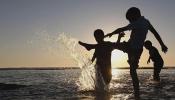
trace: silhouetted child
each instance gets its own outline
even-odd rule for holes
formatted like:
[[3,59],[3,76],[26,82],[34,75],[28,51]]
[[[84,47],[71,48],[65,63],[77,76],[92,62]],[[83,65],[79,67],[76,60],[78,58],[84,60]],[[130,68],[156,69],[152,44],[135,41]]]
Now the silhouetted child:
[[88,50],[90,50],[94,48],[95,50],[95,51],[92,58],[92,63],[96,58],[96,61],[97,71],[101,73],[101,77],[102,76],[105,83],[107,86],[110,83],[112,75],[111,72],[111,54],[114,49],[117,48],[117,44],[121,41],[120,40],[122,36],[123,38],[124,34],[121,34],[119,35],[117,43],[113,43],[108,41],[104,41],[104,32],[100,29],[98,29],[94,31],[94,35],[95,39],[97,42],[97,44],[87,44],[79,41],[79,44],[83,46]]
[[148,20],[142,16],[139,9],[135,7],[131,7],[127,12],[126,15],[126,19],[129,20],[130,24],[124,27],[120,28],[119,28],[111,33],[105,35],[110,37],[115,34],[119,34],[124,31],[131,30],[131,33],[130,38],[127,43],[123,44],[123,47],[127,50],[128,56],[128,62],[130,66],[130,76],[131,74],[133,84],[135,97],[139,97],[139,81],[138,79],[136,70],[138,67],[139,60],[143,50],[144,41],[145,41],[148,30],[150,30],[154,35],[160,44],[163,52],[167,52],[168,49],[163,42],[161,38],[157,32]]
[[160,72],[163,67],[164,62],[162,58],[157,49],[153,46],[152,45],[151,41],[147,40],[148,41],[145,41],[144,45],[147,50],[149,50],[149,58],[147,62],[148,63],[150,63],[150,60],[152,60],[154,64],[154,70],[153,79],[156,81],[160,81],[160,75],[159,77]]

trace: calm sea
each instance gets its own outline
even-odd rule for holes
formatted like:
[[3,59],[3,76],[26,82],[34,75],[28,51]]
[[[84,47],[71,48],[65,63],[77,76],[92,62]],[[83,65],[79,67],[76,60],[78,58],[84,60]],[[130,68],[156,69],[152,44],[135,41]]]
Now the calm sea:
[[[107,93],[97,93],[92,90],[90,91],[85,91],[79,90],[79,85],[78,87],[77,82],[81,73],[81,69],[68,69],[64,70],[0,70],[0,83],[8,84],[25,85],[24,87],[13,89],[5,89],[7,90],[1,89],[0,92],[0,100],[66,100],[73,100],[128,100],[133,99],[133,95],[132,82],[128,69],[113,69],[113,73],[112,80],[110,86],[110,91]],[[152,70],[150,69],[139,69],[138,74],[140,82],[141,98],[143,100],[175,100],[175,69],[163,69],[160,75],[161,79],[161,83],[155,83],[152,79]]]

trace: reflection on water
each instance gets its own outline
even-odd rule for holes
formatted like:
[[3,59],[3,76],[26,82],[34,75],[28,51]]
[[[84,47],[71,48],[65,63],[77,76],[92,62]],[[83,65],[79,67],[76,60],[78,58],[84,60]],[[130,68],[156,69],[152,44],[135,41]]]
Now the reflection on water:
[[[112,72],[112,76],[117,76],[117,78],[119,74],[120,75],[121,74],[119,69],[113,69]],[[114,78],[115,77],[113,77],[113,78]]]
[[[0,90],[0,100],[55,100],[72,99],[81,100],[130,100],[134,99],[133,91],[132,82],[131,78],[129,74],[129,70],[125,70],[113,69],[113,73],[112,80],[110,84],[110,91],[108,92],[96,92],[93,90],[85,91],[79,90],[79,88],[76,83],[79,78],[80,73],[81,75],[81,70],[77,69],[71,69],[67,70],[0,70],[0,83],[11,84],[25,85],[27,86],[16,89]],[[175,70],[173,69],[163,69],[160,75],[161,79],[161,82],[159,83],[152,81],[152,70],[142,70],[138,69],[138,74],[140,82],[141,100],[171,100],[175,99]]]

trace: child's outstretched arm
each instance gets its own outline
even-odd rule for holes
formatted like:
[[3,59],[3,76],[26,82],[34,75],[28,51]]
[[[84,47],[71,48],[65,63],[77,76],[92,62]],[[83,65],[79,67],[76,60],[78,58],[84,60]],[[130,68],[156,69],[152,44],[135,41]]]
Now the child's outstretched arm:
[[147,64],[151,63],[150,62],[150,58],[151,60],[150,55],[147,61]]
[[95,48],[96,46],[96,44],[90,44],[84,43],[80,41],[78,43],[82,46],[86,48],[88,51]]
[[120,43],[121,38],[124,37],[125,33],[123,32],[118,35],[118,39],[116,43]]
[[95,51],[91,60],[92,62],[93,63],[96,57],[96,52]]
[[167,46],[164,44],[160,36],[153,26],[150,24],[150,30],[154,35],[160,44],[163,52],[166,53],[168,50]]
[[130,29],[128,29],[128,26],[124,26],[126,27],[119,28],[112,32],[113,33],[109,33],[106,35],[104,36],[107,37],[109,36],[110,37],[115,34],[120,34],[120,33]]

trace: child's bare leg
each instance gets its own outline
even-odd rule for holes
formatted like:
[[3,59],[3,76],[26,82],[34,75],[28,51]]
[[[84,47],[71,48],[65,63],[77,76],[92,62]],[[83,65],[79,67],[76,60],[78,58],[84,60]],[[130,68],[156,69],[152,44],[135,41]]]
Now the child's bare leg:
[[135,97],[139,97],[139,93],[140,95],[139,90],[139,82],[136,69],[135,67],[137,66],[131,63],[130,64],[130,73],[132,80],[134,91],[134,93]]
[[132,63],[134,62],[132,61],[130,55],[129,57],[130,61],[129,59],[128,62],[130,66],[130,73],[132,80],[134,91],[134,93],[135,97],[139,97],[139,82],[136,69],[136,64]]
[[156,69],[154,69],[154,73],[153,78],[155,81],[159,81],[159,74],[158,74]]
[[159,75],[162,67],[160,66],[154,66],[154,72],[153,79],[156,81],[160,81],[160,76]]
[[[137,75],[136,69],[134,69],[130,68],[130,73],[133,83],[135,95],[139,95],[139,81]],[[131,67],[133,67],[132,65]]]
[[128,62],[130,66],[130,74],[132,79],[134,90],[134,92],[135,98],[139,98],[140,93],[139,92],[139,80],[137,75],[137,71],[135,70],[139,67],[138,66],[139,61],[142,51],[141,49],[139,52],[129,50],[131,51],[128,53],[128,58],[129,58]]

